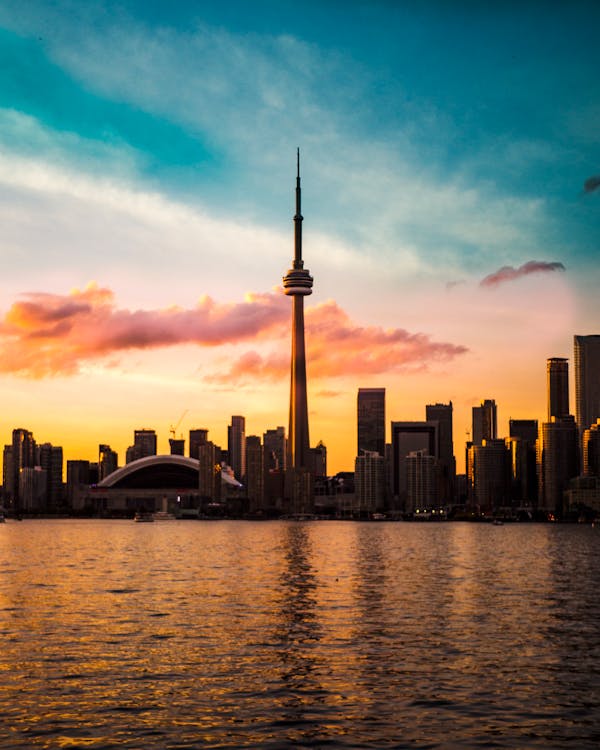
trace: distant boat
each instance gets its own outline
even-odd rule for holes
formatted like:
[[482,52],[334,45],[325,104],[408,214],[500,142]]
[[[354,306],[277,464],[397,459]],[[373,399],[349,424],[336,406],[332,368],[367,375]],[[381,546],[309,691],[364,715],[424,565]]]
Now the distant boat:
[[148,523],[154,521],[153,514],[146,512],[136,512],[134,516],[134,521],[140,523]]
[[502,520],[496,518],[494,519],[493,520],[493,525],[499,526],[503,526],[504,524]]
[[151,520],[156,521],[167,521],[176,520],[176,516],[173,514],[163,510],[157,511],[151,514]]

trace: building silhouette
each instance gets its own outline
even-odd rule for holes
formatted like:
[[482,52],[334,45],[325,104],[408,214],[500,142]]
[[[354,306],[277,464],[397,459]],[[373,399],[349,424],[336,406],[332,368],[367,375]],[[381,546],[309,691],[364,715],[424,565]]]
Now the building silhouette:
[[247,509],[250,513],[255,514],[263,510],[264,502],[264,459],[263,446],[259,436],[251,435],[246,437],[246,478],[245,482],[248,505]]
[[509,437],[506,442],[511,455],[511,472],[513,487],[513,498],[523,504],[530,504],[537,507],[538,489],[537,456],[538,421],[531,419],[509,419]]
[[575,415],[580,434],[596,422],[600,417],[600,335],[574,335],[575,399]]
[[98,472],[99,476],[99,481],[101,481],[119,468],[118,465],[118,454],[111,449],[110,445],[106,444],[99,444]]
[[126,454],[126,464],[145,457],[157,455],[157,438],[155,430],[151,429],[143,428],[134,431],[134,444],[127,449]]
[[355,497],[354,512],[360,517],[368,517],[369,515],[384,509],[386,480],[385,473],[385,457],[378,452],[364,450],[355,458],[355,472],[354,481]]
[[562,515],[564,510],[563,496],[569,485],[570,480],[578,476],[579,470],[579,445],[577,425],[573,416],[569,415],[561,418],[552,417],[550,422],[542,424],[539,446],[540,493],[538,508],[548,513]]
[[491,441],[497,439],[497,409],[495,400],[491,399],[486,399],[478,406],[472,408],[472,445],[482,445],[483,440]]
[[569,402],[568,360],[564,358],[555,357],[547,359],[547,407],[548,423],[553,417],[560,418],[570,415]]
[[228,427],[228,464],[232,468],[235,478],[241,482],[245,482],[246,470],[246,445],[245,422],[245,417],[237,415],[231,417],[231,423]]
[[197,459],[199,458],[199,451],[200,447],[208,442],[208,429],[197,429],[190,429],[189,434],[189,457]]
[[308,270],[304,269],[302,254],[302,227],[300,171],[299,149],[297,155],[296,197],[294,256],[292,267],[283,278],[283,285],[285,294],[292,297],[292,340],[288,451],[286,478],[286,493],[291,504],[290,511],[304,513],[312,508],[312,478],[310,470],[308,406],[307,401],[306,357],[304,327],[304,297],[312,293],[313,280]]
[[582,471],[585,476],[589,476],[600,477],[600,418],[592,425],[583,432],[582,459]]
[[439,403],[426,405],[426,421],[437,421],[439,430],[438,438],[439,442],[439,454],[438,458],[439,470],[438,475],[437,502],[442,505],[449,503],[453,500],[455,492],[456,464],[453,447],[453,406],[451,401],[447,404]]
[[359,388],[357,398],[357,457],[365,451],[378,453],[381,457],[385,455],[385,388]]
[[46,474],[46,488],[44,502],[44,506],[41,510],[48,513],[55,513],[60,509],[63,499],[63,449],[59,446],[54,446],[49,443],[44,443],[39,446],[39,465]]
[[431,456],[437,460],[439,453],[439,441],[438,432],[439,426],[437,421],[404,421],[404,422],[391,422],[392,442],[392,490],[397,506],[394,510],[409,510],[407,506],[408,498],[408,477],[406,461],[408,454],[420,451],[425,455]]
[[430,454],[425,450],[417,450],[409,453],[405,458],[407,478],[407,495],[405,509],[407,513],[416,513],[436,509],[439,505],[439,465],[434,456]]
[[484,439],[481,445],[474,445],[469,448],[470,457],[469,459],[472,503],[478,506],[481,513],[490,513],[496,511],[500,508],[511,505],[511,490],[509,452],[504,440],[498,439],[488,440]]

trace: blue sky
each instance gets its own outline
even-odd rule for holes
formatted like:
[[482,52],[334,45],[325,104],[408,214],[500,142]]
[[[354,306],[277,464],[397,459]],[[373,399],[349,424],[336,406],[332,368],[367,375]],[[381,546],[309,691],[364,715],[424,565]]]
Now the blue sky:
[[[159,2],[30,2],[0,7],[0,201],[3,314],[24,292],[63,295],[92,281],[113,291],[120,309],[190,307],[204,294],[223,304],[237,303],[247,292],[263,294],[279,283],[291,257],[295,148],[301,146],[306,262],[315,277],[314,305],[334,300],[360,328],[402,329],[468,350],[440,367],[423,355],[405,375],[383,368],[371,376],[399,395],[390,397],[390,418],[417,418],[423,398],[457,403],[457,430],[464,432],[471,404],[498,393],[507,403],[512,389],[522,389],[536,416],[544,416],[538,376],[525,377],[548,356],[570,356],[573,333],[598,333],[600,190],[584,194],[584,180],[600,173],[600,96],[597,49],[598,3],[350,2],[169,3]],[[150,347],[126,360],[111,363],[86,361],[82,373],[125,399],[127,378],[160,378],[153,357],[164,360],[164,350]],[[164,407],[177,414],[191,397],[192,383],[243,352],[225,347],[216,363],[213,351],[186,349],[177,367],[190,390]],[[343,394],[336,412],[345,414],[359,385],[350,365],[346,378],[321,383],[313,396],[316,425],[327,409],[318,393]],[[45,391],[59,405],[63,378],[31,384],[18,373],[5,374],[13,395]],[[523,268],[530,260],[548,264],[545,270],[520,275],[489,290],[478,286],[481,280],[505,266]],[[510,346],[517,370],[498,381],[497,357]],[[336,441],[335,408],[314,439]],[[239,413],[235,391],[216,400],[225,413]],[[257,432],[274,425],[260,422],[276,415],[257,407]],[[504,412],[519,417],[517,401]]]

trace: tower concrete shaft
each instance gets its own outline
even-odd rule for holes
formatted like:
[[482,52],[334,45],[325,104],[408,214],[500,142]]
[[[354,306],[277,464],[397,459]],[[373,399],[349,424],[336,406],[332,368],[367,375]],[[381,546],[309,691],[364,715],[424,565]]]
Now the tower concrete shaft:
[[307,391],[305,338],[304,331],[304,316],[303,297],[312,294],[313,279],[303,266],[302,253],[302,227],[299,149],[297,153],[296,212],[294,217],[295,233],[295,248],[293,266],[283,278],[284,293],[292,298],[292,339],[290,405],[288,443],[288,468],[297,469],[307,469],[309,465],[309,437]]

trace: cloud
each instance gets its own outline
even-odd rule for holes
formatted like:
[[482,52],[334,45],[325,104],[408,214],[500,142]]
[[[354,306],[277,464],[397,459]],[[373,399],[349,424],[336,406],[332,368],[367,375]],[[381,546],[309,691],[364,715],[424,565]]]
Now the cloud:
[[[426,370],[434,362],[447,361],[467,352],[466,347],[449,343],[432,341],[428,335],[420,333],[414,334],[399,328],[385,329],[378,326],[361,326],[351,320],[348,314],[332,300],[306,310],[305,319],[306,323],[307,367],[311,378],[331,378]],[[289,374],[289,354],[280,352],[265,356],[254,350],[245,354],[226,371],[209,377],[209,382],[230,383],[242,383],[257,376],[265,380],[276,380]]]
[[[107,366],[114,366],[114,356],[127,351],[159,349],[164,347],[188,344],[211,347],[252,341],[256,346],[236,357],[228,371],[205,376],[205,381],[213,383],[234,383],[250,381],[277,381],[289,373],[289,346],[281,347],[281,340],[289,335],[290,303],[281,292],[247,295],[244,302],[221,304],[205,296],[191,310],[176,306],[152,310],[129,310],[116,307],[113,291],[92,283],[82,290],[77,289],[64,295],[30,291],[12,304],[0,322],[0,371],[33,378],[78,374],[83,363],[104,360]],[[311,378],[329,378],[425,369],[433,362],[450,360],[468,350],[464,346],[432,341],[429,336],[398,328],[386,329],[376,326],[359,326],[334,300],[306,309],[306,335]]]
[[556,271],[565,271],[565,266],[560,262],[552,262],[536,261],[532,260],[517,268],[510,266],[505,266],[481,280],[479,286],[486,287],[494,287],[506,282],[512,281],[524,276],[536,273]]
[[585,180],[583,189],[585,193],[591,193],[600,188],[600,175],[595,175]]
[[155,310],[129,310],[116,308],[112,290],[91,284],[82,291],[76,289],[67,295],[34,292],[26,294],[11,306],[0,323],[0,371],[38,378],[50,375],[72,375],[79,372],[82,363],[129,350],[153,349],[181,344],[193,344],[212,347],[254,339],[289,321],[289,303],[282,294],[274,293],[248,295],[242,303],[220,304],[204,296],[193,309],[186,309],[176,306]]

